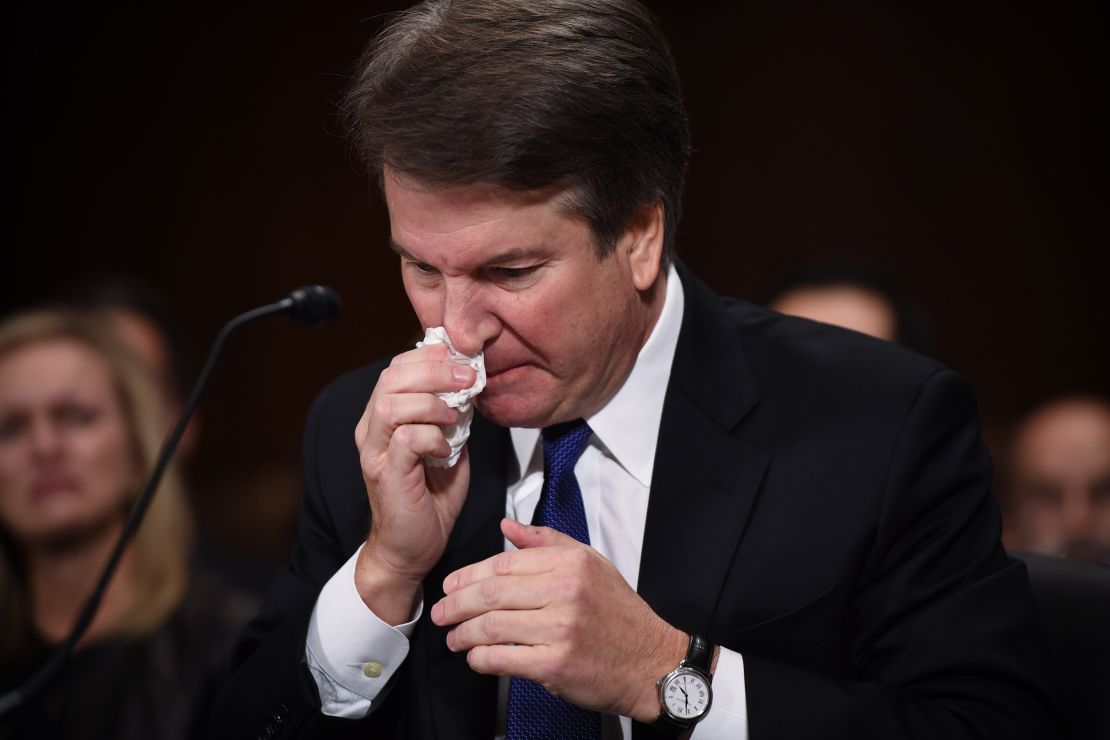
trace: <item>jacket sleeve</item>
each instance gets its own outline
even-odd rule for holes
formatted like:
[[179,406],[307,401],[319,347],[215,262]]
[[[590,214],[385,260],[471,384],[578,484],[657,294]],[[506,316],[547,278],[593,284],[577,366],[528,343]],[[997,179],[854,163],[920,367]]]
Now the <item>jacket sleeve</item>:
[[1055,738],[1063,733],[1053,696],[1050,662],[1023,565],[1007,557],[1000,544],[1000,517],[990,492],[991,463],[980,438],[974,397],[960,376],[942,369],[925,381],[900,428],[890,461],[876,536],[855,589],[851,657],[855,680],[840,679],[754,655],[744,655],[751,740],[773,737],[866,739]]

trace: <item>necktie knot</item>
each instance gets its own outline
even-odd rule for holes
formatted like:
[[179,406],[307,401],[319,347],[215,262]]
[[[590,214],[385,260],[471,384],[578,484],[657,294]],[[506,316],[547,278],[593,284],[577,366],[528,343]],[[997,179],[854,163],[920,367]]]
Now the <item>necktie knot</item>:
[[541,432],[543,440],[544,458],[544,476],[546,481],[559,482],[572,472],[578,460],[588,443],[592,431],[584,420],[579,419],[543,428]]

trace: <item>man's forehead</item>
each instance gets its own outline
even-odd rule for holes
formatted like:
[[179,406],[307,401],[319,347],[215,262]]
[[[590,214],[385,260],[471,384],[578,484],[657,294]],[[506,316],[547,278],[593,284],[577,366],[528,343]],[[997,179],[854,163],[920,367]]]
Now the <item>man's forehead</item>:
[[[515,246],[487,255],[483,255],[483,264],[505,264],[542,256],[547,252],[542,246]],[[422,261],[420,256],[414,255],[401,244],[391,237],[389,241],[391,249],[402,258],[414,261]]]
[[386,203],[392,217],[398,197],[414,197],[422,201],[434,200],[458,210],[478,213],[490,209],[542,207],[552,205],[564,212],[577,191],[573,185],[566,183],[558,183],[534,189],[523,189],[511,188],[501,184],[485,182],[463,183],[438,183],[393,170],[388,165],[383,168],[383,184]]
[[548,255],[557,244],[591,238],[589,226],[581,219],[566,212],[562,200],[563,188],[521,191],[480,184],[444,186],[433,186],[393,172],[386,181],[386,197],[391,227],[390,246],[400,257],[452,269],[463,269],[496,263],[500,264]]

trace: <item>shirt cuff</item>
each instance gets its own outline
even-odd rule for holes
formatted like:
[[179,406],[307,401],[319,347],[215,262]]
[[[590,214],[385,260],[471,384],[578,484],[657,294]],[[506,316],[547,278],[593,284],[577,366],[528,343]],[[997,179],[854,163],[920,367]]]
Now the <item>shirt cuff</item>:
[[712,683],[713,701],[709,712],[705,719],[696,725],[691,738],[698,740],[712,740],[719,738],[733,740],[748,740],[748,729],[744,662],[741,654],[721,647]]
[[361,546],[325,585],[316,602],[308,628],[305,653],[307,665],[319,691],[322,712],[327,715],[352,719],[362,718],[368,714],[392,675],[402,664],[409,650],[409,639],[422,612],[423,602],[421,598],[410,621],[394,627],[380,620],[364,603],[355,586],[355,567]]

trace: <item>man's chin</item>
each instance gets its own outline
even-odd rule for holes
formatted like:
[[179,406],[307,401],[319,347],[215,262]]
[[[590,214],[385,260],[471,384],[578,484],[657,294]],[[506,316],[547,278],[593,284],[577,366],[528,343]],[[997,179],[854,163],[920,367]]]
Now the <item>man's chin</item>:
[[542,428],[562,420],[554,418],[555,410],[550,404],[551,399],[532,398],[516,394],[483,392],[474,400],[479,413],[487,419],[500,426],[522,428]]
[[535,421],[536,417],[535,410],[531,408],[518,397],[493,396],[483,393],[475,401],[475,406],[481,415],[495,424],[505,427],[523,427],[540,426]]

